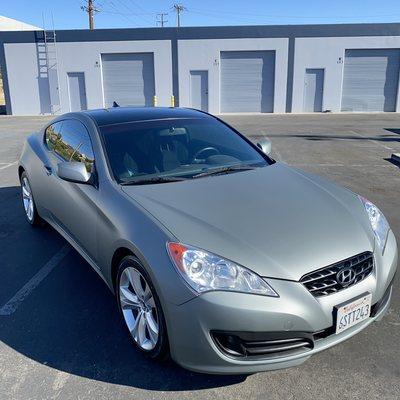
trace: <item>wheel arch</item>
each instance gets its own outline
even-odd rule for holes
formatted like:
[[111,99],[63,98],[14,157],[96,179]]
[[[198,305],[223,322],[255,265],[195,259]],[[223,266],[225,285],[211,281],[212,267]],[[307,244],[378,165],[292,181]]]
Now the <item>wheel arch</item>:
[[[119,265],[123,258],[127,256],[131,256],[143,267],[152,283],[162,304],[168,303],[181,304],[189,300],[194,297],[193,292],[178,274],[176,270],[173,266],[165,247],[163,251],[154,251],[158,248],[154,244],[149,246],[141,242],[143,246],[139,247],[131,241],[123,240],[117,240],[109,254],[105,256],[108,261],[104,268],[110,289],[116,294],[116,290]],[[140,240],[149,240],[142,238]]]
[[118,272],[118,267],[122,259],[127,256],[132,255],[130,256],[135,256],[134,252],[130,249],[126,247],[120,247],[115,250],[115,251],[112,258],[111,265],[111,274],[112,286],[115,293],[116,287],[116,280]]
[[25,173],[25,169],[21,164],[18,168],[18,175],[20,179],[22,174],[24,171]]

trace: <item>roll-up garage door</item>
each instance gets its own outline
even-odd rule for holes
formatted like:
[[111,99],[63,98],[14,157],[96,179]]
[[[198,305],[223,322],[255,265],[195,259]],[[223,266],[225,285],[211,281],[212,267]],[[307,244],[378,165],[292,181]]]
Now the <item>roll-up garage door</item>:
[[395,111],[398,87],[400,58],[400,51],[397,49],[358,49],[356,50],[346,50],[345,55],[343,84],[342,99],[342,103],[341,107],[342,111]]
[[275,60],[275,51],[229,51],[227,52],[221,52],[221,92],[220,96],[221,100],[220,107],[222,112],[273,112],[274,92]]
[[153,53],[123,53],[119,54],[102,54],[102,66],[105,107],[112,107],[114,100],[121,106],[149,106],[153,105],[153,97],[155,94]]

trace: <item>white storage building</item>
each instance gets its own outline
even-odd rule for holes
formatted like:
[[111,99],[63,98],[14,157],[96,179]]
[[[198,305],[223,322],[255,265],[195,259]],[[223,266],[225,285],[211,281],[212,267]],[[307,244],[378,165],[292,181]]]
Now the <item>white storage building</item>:
[[115,101],[120,105],[145,106],[170,106],[173,98],[175,105],[197,108],[216,114],[222,113],[349,112],[394,112],[400,110],[399,93],[400,51],[400,24],[344,24],[338,25],[261,26],[125,29],[57,31],[0,32],[0,66],[3,77],[7,113],[17,115],[57,114],[80,109],[110,107]]

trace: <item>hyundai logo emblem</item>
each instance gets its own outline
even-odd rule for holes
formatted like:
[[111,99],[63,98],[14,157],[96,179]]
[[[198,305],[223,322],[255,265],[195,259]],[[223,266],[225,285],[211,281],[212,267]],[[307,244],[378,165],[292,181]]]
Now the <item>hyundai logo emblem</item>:
[[343,269],[342,269],[337,273],[336,278],[337,282],[343,287],[347,287],[353,283],[356,277],[356,274],[353,268],[345,268]]

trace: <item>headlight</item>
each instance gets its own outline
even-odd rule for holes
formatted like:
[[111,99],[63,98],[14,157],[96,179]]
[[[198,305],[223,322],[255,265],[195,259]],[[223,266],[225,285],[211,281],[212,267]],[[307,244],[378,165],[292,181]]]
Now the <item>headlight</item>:
[[368,200],[362,197],[363,196],[358,196],[363,204],[369,218],[371,225],[373,231],[378,245],[383,253],[385,246],[388,233],[390,228],[388,223],[385,217],[378,207]]
[[216,290],[231,291],[258,294],[267,296],[280,297],[263,279],[253,272],[232,262],[215,255],[196,248],[178,243],[169,242],[167,246],[169,254],[173,262],[177,269],[189,285],[198,293]]

